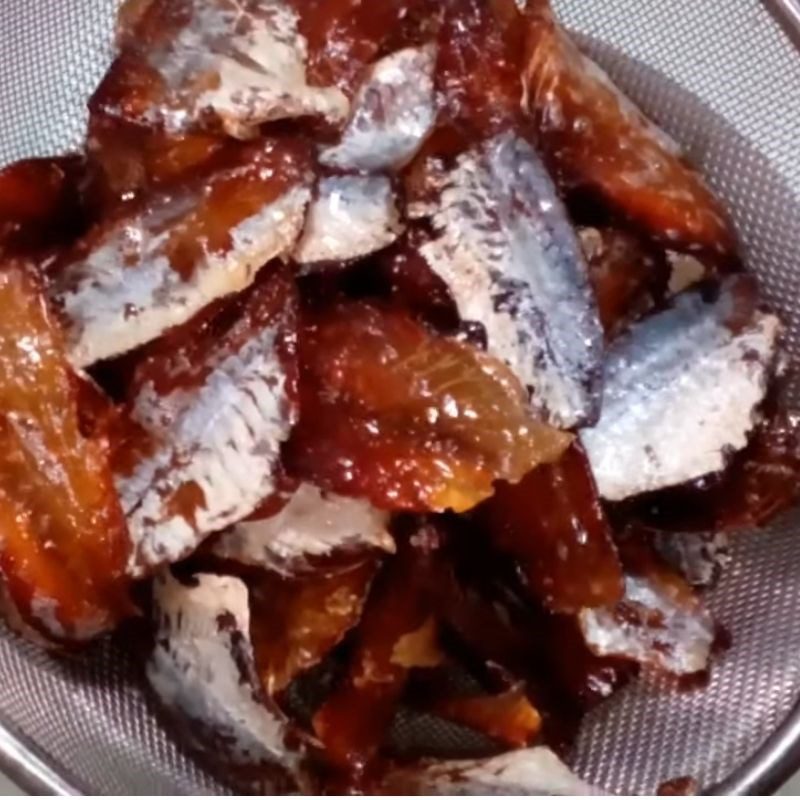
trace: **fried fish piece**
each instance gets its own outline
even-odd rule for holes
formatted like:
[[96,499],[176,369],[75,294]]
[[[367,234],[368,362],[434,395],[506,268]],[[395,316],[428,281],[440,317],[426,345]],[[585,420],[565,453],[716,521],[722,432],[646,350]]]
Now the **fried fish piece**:
[[524,104],[533,121],[540,150],[563,185],[590,190],[598,195],[610,208],[674,250],[704,251],[725,260],[735,257],[735,236],[723,208],[699,174],[683,158],[676,144],[635,106],[594,62],[582,54],[558,23],[547,0],[531,0],[526,10],[527,39],[523,80],[525,89]]
[[124,353],[159,337],[166,329],[182,324],[214,300],[240,291],[250,285],[259,269],[272,258],[289,255],[303,227],[313,177],[307,148],[301,143],[284,139],[269,139],[262,142],[239,146],[232,152],[231,159],[210,177],[201,176],[148,196],[132,206],[117,209],[95,227],[54,268],[49,294],[64,316],[71,361],[80,367]]
[[213,547],[213,553],[220,558],[272,571],[287,578],[314,572],[319,563],[338,554],[362,555],[374,550],[394,552],[394,541],[389,531],[389,514],[376,508],[364,500],[327,493],[308,483],[302,483],[285,506],[272,516],[238,523],[220,537]]
[[532,147],[520,135],[507,131],[460,155],[454,168],[438,178],[438,197],[432,208],[425,202],[422,209],[410,208],[411,216],[428,215],[437,236],[419,248],[430,267],[446,283],[463,321],[483,326],[489,354],[505,362],[532,394],[532,403],[547,421],[565,429],[593,422],[599,411],[603,347],[602,331],[584,257],[577,238],[549,175]]
[[359,621],[370,586],[381,560],[373,554],[354,558],[343,554],[351,563],[341,563],[296,577],[288,577],[275,573],[262,573],[247,580],[250,591],[251,622],[250,628],[257,671],[267,695],[274,696],[285,690],[296,677],[322,661],[330,652]]
[[321,266],[352,261],[365,257],[392,244],[402,232],[403,228],[392,184],[384,175],[347,175],[323,178],[319,183],[317,197],[311,202],[302,235],[293,252],[294,261],[304,266],[302,272],[310,272]]
[[124,20],[129,29],[120,37],[120,52],[89,104],[92,112],[164,130],[172,134],[199,130],[220,131],[237,138],[252,138],[264,122],[316,115],[337,123],[343,121],[348,112],[348,99],[335,87],[310,86],[306,74],[307,42],[298,29],[298,17],[289,0],[154,0],[147,7]]
[[422,46],[405,48],[384,57],[371,66],[354,98],[352,114],[339,142],[322,150],[319,161],[326,166],[346,171],[382,172],[399,170],[412,160],[433,128],[437,113],[434,90],[434,77],[437,53],[435,43]]
[[714,620],[700,598],[679,574],[664,564],[644,541],[629,539],[620,545],[625,571],[625,591],[620,603],[603,608],[583,609],[578,616],[585,642],[597,656],[616,656],[651,665],[676,675],[688,675],[705,672],[709,665],[717,633]]
[[498,547],[514,556],[531,590],[547,608],[554,612],[575,614],[583,608],[601,606],[616,602],[622,596],[622,570],[606,517],[583,448],[574,443],[558,461],[534,469],[517,484],[499,483],[493,497],[480,507],[478,514]]
[[602,415],[597,425],[580,433],[602,498],[615,501],[658,489],[674,486],[723,469],[730,454],[745,447],[757,420],[756,411],[765,396],[775,361],[781,324],[776,316],[758,311],[754,284],[745,276],[731,276],[709,295],[697,291],[678,296],[672,307],[633,326],[628,333],[613,344],[607,356]]
[[83,433],[78,405],[79,387],[67,361],[61,332],[50,314],[31,265],[20,260],[5,260],[0,267],[0,301],[4,310],[0,322],[0,528],[0,575],[6,600],[21,620],[51,641],[85,640],[109,631],[133,610],[124,569],[130,544],[109,464],[108,443],[102,435],[88,436]]
[[295,356],[292,347],[295,330],[295,297],[291,277],[277,269],[209,320],[196,321],[164,338],[140,364],[129,387],[127,417],[134,431],[130,442],[119,442],[115,479],[134,545],[128,571],[140,576],[161,564],[176,562],[192,552],[207,536],[247,517],[276,489],[281,443],[286,440],[297,417]]
[[492,493],[495,479],[519,480],[534,465],[558,458],[572,438],[531,418],[524,389],[505,366],[468,345],[434,334],[402,312],[350,301],[306,317],[300,341],[301,367],[301,419],[284,451],[285,463],[294,474],[338,494],[367,498],[377,506],[391,510],[467,510]]
[[158,699],[192,748],[213,764],[225,769],[228,777],[254,784],[251,788],[263,793],[309,791],[309,783],[302,769],[304,743],[292,730],[289,721],[261,687],[255,664],[250,633],[251,615],[247,585],[236,577],[199,573],[183,583],[165,571],[157,577],[153,587],[154,614],[157,628],[155,646],[145,668],[148,681]]

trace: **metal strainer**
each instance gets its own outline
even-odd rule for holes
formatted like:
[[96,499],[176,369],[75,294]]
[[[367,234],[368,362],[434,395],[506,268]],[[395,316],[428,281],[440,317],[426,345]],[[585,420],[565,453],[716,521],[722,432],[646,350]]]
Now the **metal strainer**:
[[[750,267],[761,277],[767,297],[790,323],[789,354],[800,362],[800,55],[791,40],[800,40],[800,10],[792,0],[771,0],[771,9],[757,0],[626,0],[556,0],[557,10],[589,51],[636,100],[689,150],[732,211]],[[703,786],[734,793],[772,790],[800,761],[800,708],[792,711],[800,686],[800,512],[765,533],[739,536],[734,550],[735,562],[709,600],[719,619],[733,633],[734,645],[718,664],[706,689],[685,693],[649,675],[588,717],[573,762],[582,776],[612,792],[652,792],[662,780],[691,774]],[[107,643],[77,658],[56,659],[8,635],[0,634],[0,764],[29,789],[38,792],[130,794],[220,793],[225,790],[180,750],[160,724],[139,685],[137,664],[144,656]],[[52,154],[80,145],[85,124],[84,101],[108,65],[115,1],[4,0],[0,5],[0,164],[25,156]],[[799,381],[790,389],[794,406],[800,406]]]

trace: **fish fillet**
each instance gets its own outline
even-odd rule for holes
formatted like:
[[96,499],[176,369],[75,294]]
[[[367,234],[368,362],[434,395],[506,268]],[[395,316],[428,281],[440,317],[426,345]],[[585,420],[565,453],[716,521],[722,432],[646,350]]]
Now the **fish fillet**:
[[754,310],[740,319],[746,278],[726,279],[717,298],[709,301],[697,292],[679,296],[673,307],[636,325],[613,345],[607,357],[602,414],[596,426],[581,432],[581,436],[602,498],[617,501],[645,492],[682,484],[725,467],[729,454],[744,447],[757,421],[756,411],[765,394],[775,357],[781,325],[777,317]]
[[221,537],[214,548],[214,553],[220,557],[271,570],[289,576],[306,571],[310,568],[309,559],[319,558],[342,552],[356,552],[374,549],[394,552],[394,542],[388,531],[389,514],[379,510],[364,500],[347,498],[332,494],[323,494],[318,488],[306,483],[301,485],[288,504],[275,516],[261,520],[242,522]]
[[354,99],[351,117],[338,144],[324,149],[319,160],[326,166],[346,171],[380,172],[399,170],[411,161],[433,128],[436,117],[434,78],[437,51],[434,45],[405,48],[381,59],[370,68]]
[[439,205],[431,220],[439,236],[420,248],[429,265],[447,284],[464,321],[478,323],[485,329],[489,353],[505,362],[532,392],[532,402],[550,423],[568,428],[594,421],[599,410],[603,339],[598,313],[581,247],[546,170],[530,145],[513,133],[503,133],[461,156],[453,170],[443,180]]

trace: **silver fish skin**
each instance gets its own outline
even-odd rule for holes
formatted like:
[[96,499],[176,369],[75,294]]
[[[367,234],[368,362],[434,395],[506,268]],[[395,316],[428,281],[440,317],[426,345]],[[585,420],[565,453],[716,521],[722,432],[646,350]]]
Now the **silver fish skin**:
[[717,299],[707,302],[699,292],[680,295],[671,308],[635,325],[609,349],[606,365],[602,415],[596,426],[579,433],[602,497],[615,502],[649,491],[678,485],[723,469],[730,454],[746,446],[749,433],[757,422],[757,409],[764,397],[776,357],[781,324],[777,317],[754,310],[745,323],[737,322],[737,297],[747,279],[732,277],[723,282]]
[[[289,399],[287,375],[278,353],[279,327],[263,327],[235,351],[211,354],[202,384],[162,393],[148,380],[130,405],[130,416],[154,442],[132,469],[115,474],[115,481],[133,545],[127,572],[138,578],[162,564],[175,563],[195,550],[207,536],[245,518],[276,489],[274,474],[280,458],[280,445],[288,438],[298,415],[296,404]],[[178,499],[188,491],[193,509],[188,515]]]
[[[139,122],[177,134],[196,129],[221,127],[227,134],[236,138],[249,139],[257,135],[259,125],[272,121],[308,116],[324,117],[333,123],[343,123],[349,112],[349,101],[338,88],[309,86],[307,79],[307,42],[299,32],[297,15],[288,0],[189,0],[181,4],[188,9],[178,30],[155,43],[129,35],[123,48],[122,57],[110,70],[142,69],[155,71],[162,82],[164,94],[137,113],[127,108],[119,109],[118,113]],[[166,26],[174,25],[174,13],[166,2],[159,0]]]
[[346,262],[364,257],[391,245],[404,230],[391,182],[386,176],[349,175],[323,178],[319,184],[317,197],[310,205],[303,232],[293,254],[294,260],[303,267],[300,273],[309,273],[334,262]]
[[470,796],[474,795],[505,796],[596,796],[605,794],[581,780],[547,747],[539,746],[534,748],[517,750],[486,759],[432,761],[397,769],[390,773],[382,789],[385,794],[453,795]]
[[432,130],[435,123],[437,113],[434,84],[437,49],[434,44],[405,48],[384,57],[371,66],[354,98],[351,117],[343,132],[339,143],[321,150],[320,161],[326,166],[344,171],[380,172],[399,170],[413,159]]
[[142,209],[129,216],[121,216],[111,221],[91,243],[91,249],[63,267],[49,288],[50,297],[63,313],[68,352],[72,364],[81,368],[122,354],[157,338],[168,329],[186,322],[213,301],[242,290],[251,284],[261,267],[274,258],[289,255],[301,232],[311,194],[310,183],[294,186],[231,230],[231,247],[222,253],[205,250],[188,278],[174,268],[168,251],[171,231],[188,219],[205,191],[201,185],[157,196]]
[[682,575],[692,587],[707,588],[716,584],[722,574],[730,565],[733,560],[729,535],[723,531],[696,532],[654,531],[650,534],[654,548],[665,561]]
[[[431,219],[438,236],[421,248],[422,256],[448,286],[463,321],[478,323],[485,329],[489,353],[507,363],[532,394],[532,404],[548,423],[567,429],[592,423],[599,413],[603,350],[603,335],[583,253],[550,177],[531,145],[515,134],[508,131],[461,155],[454,169],[442,179],[439,204]],[[410,209],[413,217],[425,209]]]
[[389,514],[376,508],[366,501],[324,493],[313,485],[304,483],[300,486],[287,505],[275,515],[267,519],[241,522],[220,537],[213,547],[214,554],[224,559],[266,569],[290,577],[314,570],[312,559],[328,556],[336,552],[364,552],[377,549],[391,554],[395,549],[394,541],[388,531]]
[[582,609],[578,616],[583,637],[589,648],[598,656],[615,656],[654,666],[678,676],[696,674],[708,668],[717,631],[713,618],[697,597],[680,596],[671,584],[662,583],[641,575],[626,575],[624,581],[624,597],[617,606]]
[[157,630],[155,647],[146,666],[147,678],[162,706],[172,715],[194,750],[229,769],[258,767],[263,773],[264,791],[287,792],[305,788],[302,766],[303,751],[287,745],[288,721],[277,705],[265,695],[256,672],[250,633],[249,590],[239,578],[206,574],[197,575],[185,586],[166,571],[155,578],[153,589],[154,613]]

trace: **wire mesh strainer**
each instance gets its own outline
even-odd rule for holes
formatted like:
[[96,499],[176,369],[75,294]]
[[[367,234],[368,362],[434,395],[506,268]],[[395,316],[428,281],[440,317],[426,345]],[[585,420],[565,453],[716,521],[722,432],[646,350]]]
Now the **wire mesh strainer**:
[[[588,50],[635,99],[689,150],[733,212],[750,268],[760,275],[767,297],[790,322],[789,352],[797,361],[800,354],[800,158],[800,59],[791,38],[800,38],[800,13],[791,0],[772,0],[773,10],[783,11],[782,24],[757,0],[608,0],[602,3],[556,0],[557,10]],[[719,619],[733,633],[734,642],[703,691],[682,692],[647,676],[589,717],[579,740],[574,764],[585,778],[613,792],[651,792],[664,779],[691,774],[703,785],[736,792],[770,789],[800,758],[800,711],[786,719],[800,691],[800,563],[800,513],[788,517],[766,533],[739,537],[734,550],[735,562],[709,600]],[[139,684],[136,662],[145,655],[106,643],[77,658],[59,661],[10,636],[0,634],[0,760],[26,788],[39,792],[129,794],[223,793],[224,789],[179,749],[159,723]],[[5,0],[0,6],[0,109],[0,164],[20,157],[56,153],[81,144],[85,120],[83,103],[108,64],[115,5],[113,0],[60,3],[55,0]],[[800,405],[799,382],[790,388],[795,407]]]

